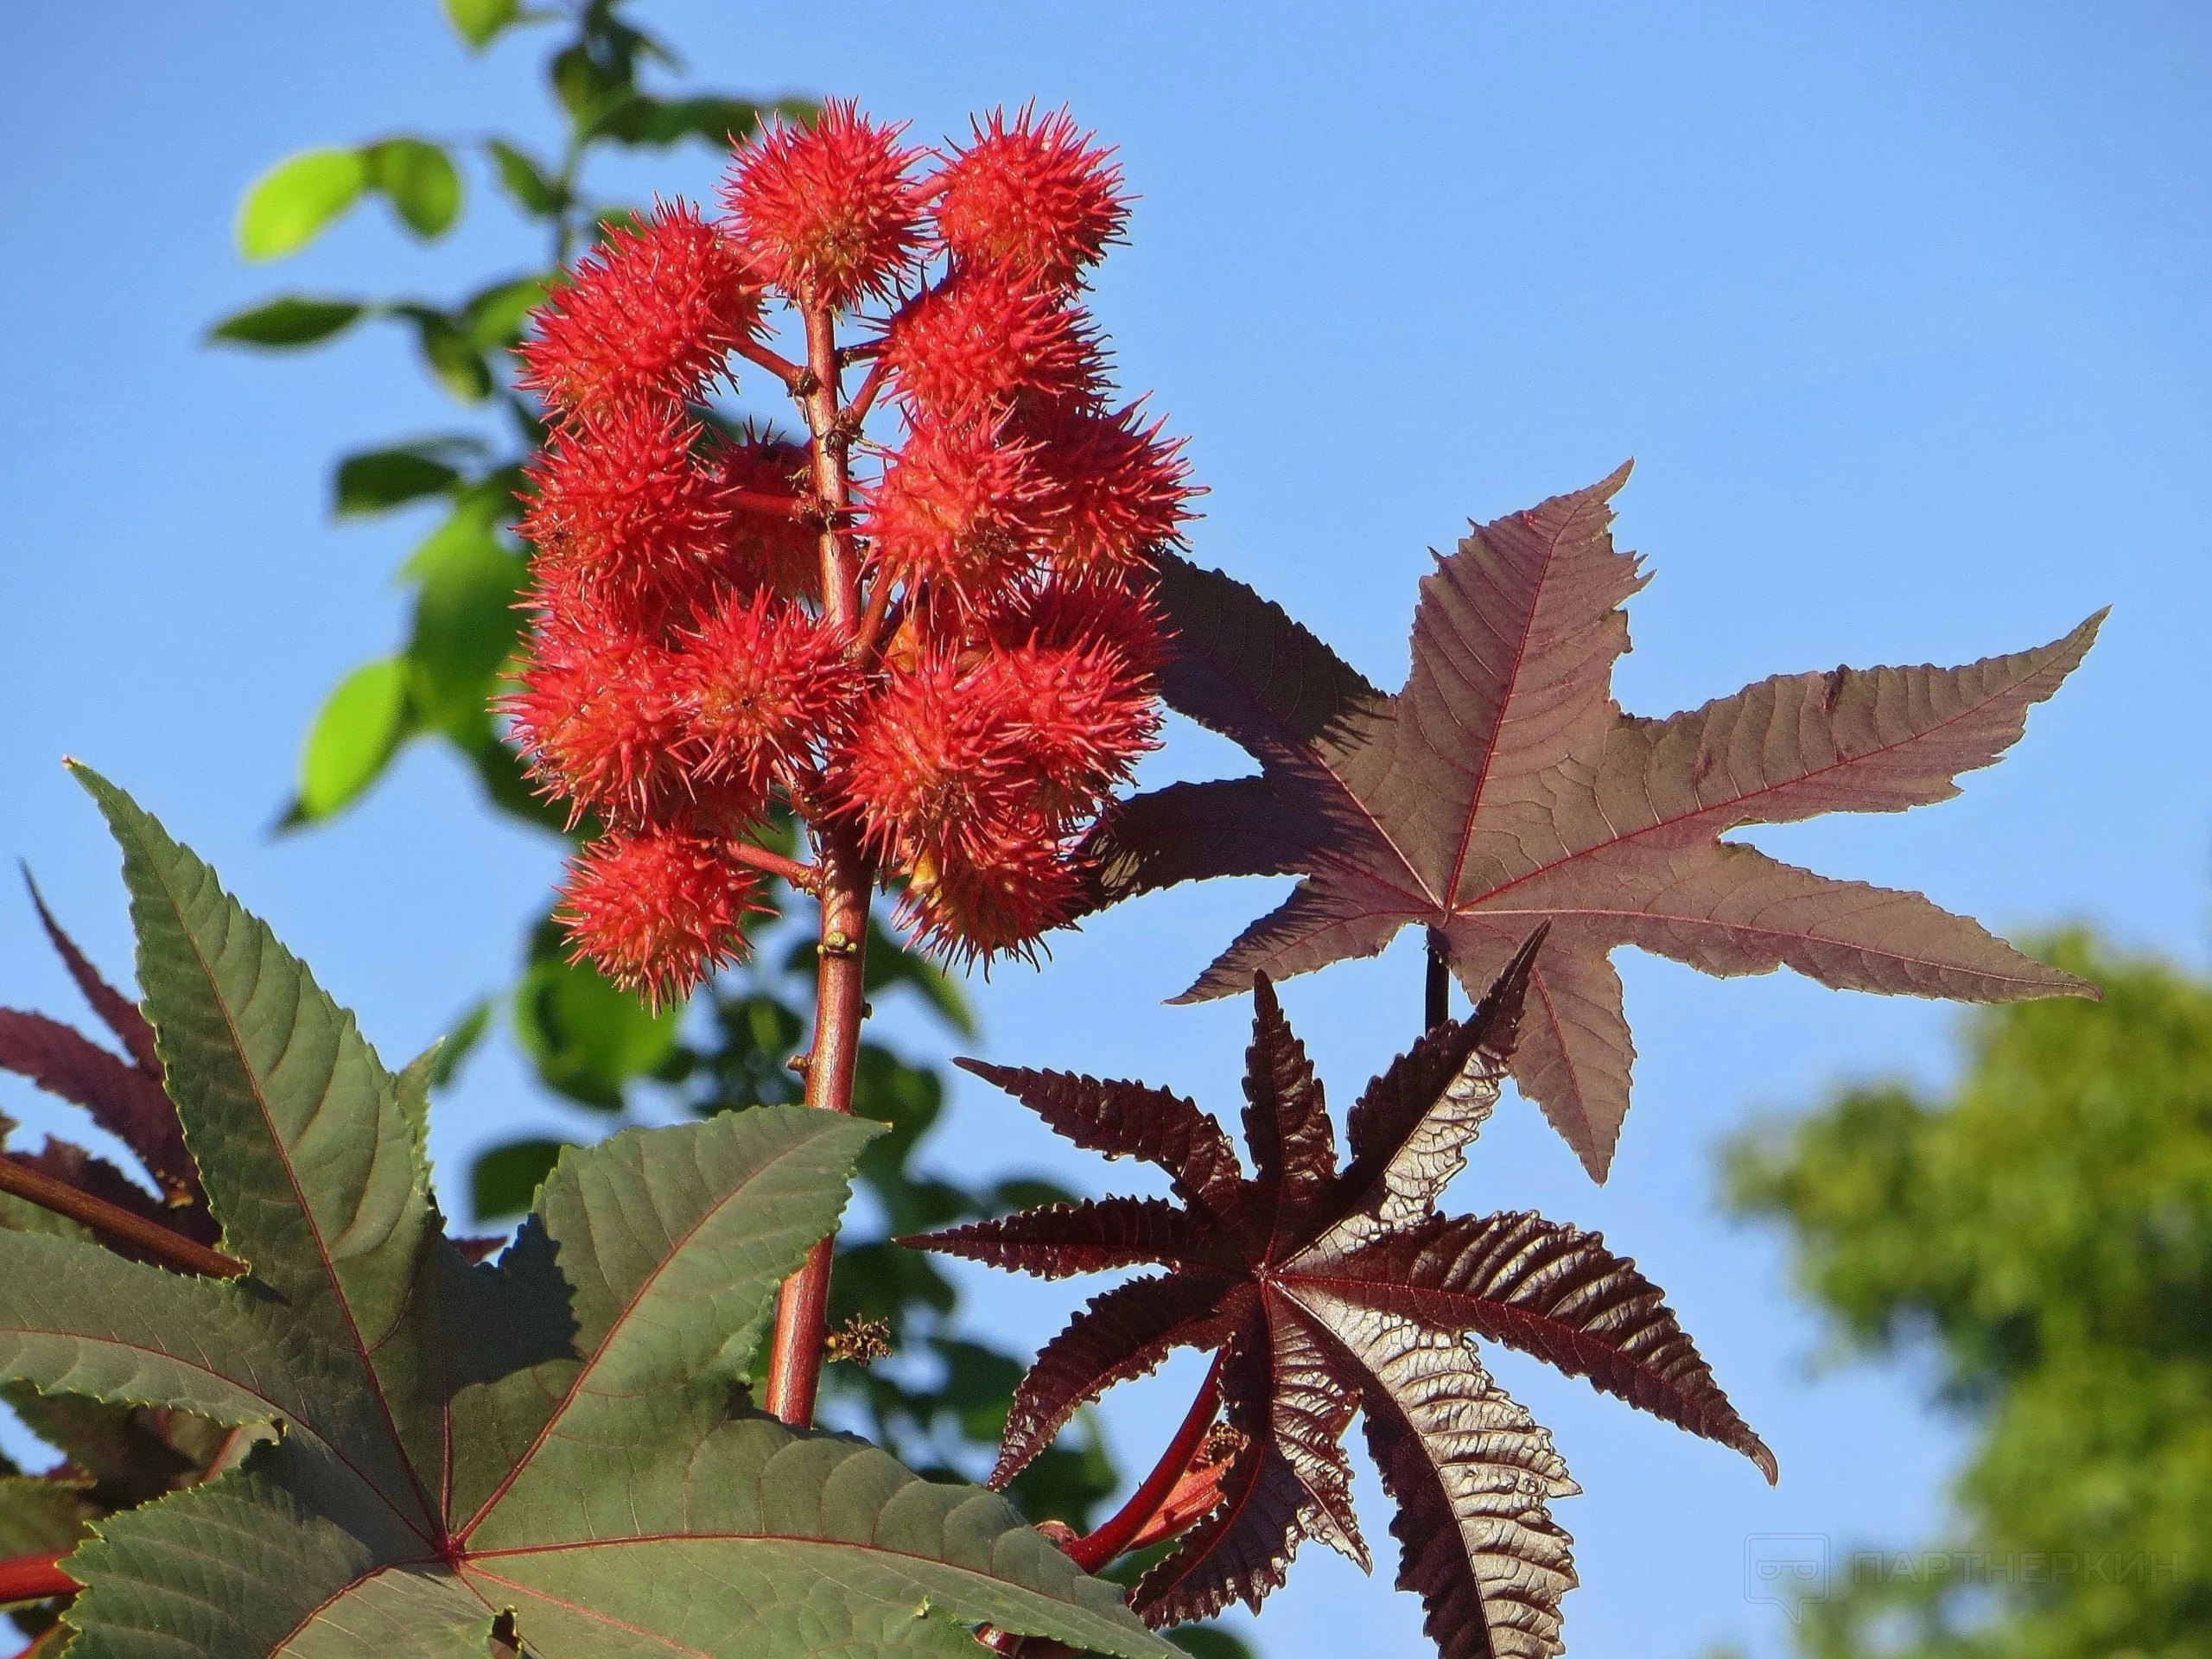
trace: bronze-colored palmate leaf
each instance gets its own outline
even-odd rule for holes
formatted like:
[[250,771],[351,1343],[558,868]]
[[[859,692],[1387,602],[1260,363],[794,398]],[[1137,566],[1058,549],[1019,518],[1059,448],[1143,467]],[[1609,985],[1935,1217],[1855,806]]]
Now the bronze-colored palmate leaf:
[[1894,811],[1951,797],[1957,773],[1993,764],[2021,734],[2027,708],[2051,695],[2091,645],[2101,615],[2050,645],[1956,668],[1897,667],[1779,676],[1663,721],[1624,714],[1609,692],[1612,665],[1630,646],[1624,603],[1646,582],[1637,558],[1613,548],[1611,501],[1626,467],[1595,486],[1476,529],[1421,584],[1406,688],[1385,696],[1275,607],[1225,575],[1164,560],[1160,593],[1179,635],[1163,687],[1172,706],[1239,743],[1261,763],[1260,776],[1169,787],[1128,800],[1092,836],[1100,905],[1179,881],[1217,875],[1298,874],[1305,878],[1281,906],[1248,929],[1185,995],[1193,1000],[1242,991],[1256,970],[1281,977],[1379,950],[1406,925],[1433,928],[1471,995],[1488,982],[1535,922],[1553,924],[1513,1072],[1597,1178],[1606,1173],[1628,1103],[1632,1047],[1610,952],[1632,944],[1719,976],[1790,968],[1836,988],[1994,1001],[2094,991],[1917,895],[1825,878],[1720,837],[1738,825],[1792,822],[1832,811]]
[[1256,976],[1243,1123],[1255,1170],[1245,1175],[1223,1126],[1188,1100],[1139,1084],[961,1062],[1039,1112],[1054,1128],[1089,1149],[1145,1159],[1167,1172],[1179,1202],[1121,1198],[1039,1210],[903,1242],[1047,1277],[1146,1262],[1166,1269],[1101,1294],[1044,1349],[1016,1395],[993,1484],[1007,1482],[1088,1402],[1184,1346],[1217,1351],[1224,1408],[1242,1444],[1220,1479],[1220,1502],[1137,1586],[1137,1610],[1156,1626],[1213,1616],[1236,1599],[1254,1605],[1279,1584],[1300,1541],[1316,1537],[1366,1566],[1341,1438],[1357,1411],[1398,1511],[1402,1586],[1419,1592],[1444,1659],[1542,1659],[1559,1651],[1560,1597],[1574,1583],[1567,1535],[1550,1519],[1547,1500],[1575,1491],[1546,1433],[1490,1378],[1471,1344],[1480,1337],[1524,1351],[1686,1429],[1742,1451],[1772,1480],[1775,1459],[1729,1403],[1657,1289],[1595,1236],[1518,1211],[1476,1219],[1440,1216],[1435,1205],[1499,1095],[1545,934],[1541,927],[1518,948],[1469,1020],[1435,1027],[1371,1084],[1350,1116],[1350,1159],[1342,1169],[1321,1087],[1264,974]]

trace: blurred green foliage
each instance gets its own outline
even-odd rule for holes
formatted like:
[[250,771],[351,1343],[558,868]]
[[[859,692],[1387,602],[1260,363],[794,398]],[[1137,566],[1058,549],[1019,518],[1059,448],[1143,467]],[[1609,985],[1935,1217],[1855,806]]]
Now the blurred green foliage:
[[2212,985],[2154,960],[2122,957],[2075,933],[2037,954],[2101,985],[2105,1001],[2019,1003],[1974,1016],[1961,1081],[1940,1099],[1893,1087],[1853,1090],[1812,1116],[1739,1140],[1727,1155],[1729,1203],[1738,1213],[1781,1224],[1791,1242],[1797,1281],[1827,1316],[1842,1347],[1858,1354],[1932,1353],[1945,1400],[1975,1426],[1976,1440],[1955,1487],[1956,1534],[1847,1571],[1853,1552],[1840,1549],[1829,1595],[1804,1603],[1800,1649],[1820,1659],[2180,1659],[2212,1653]]
[[[645,77],[680,73],[677,55],[631,20],[626,0],[582,0],[525,9],[509,0],[445,0],[448,21],[472,49],[522,27],[549,30],[543,75],[563,136],[557,155],[542,155],[513,136],[487,135],[463,146],[400,133],[349,149],[317,149],[278,162],[249,188],[238,222],[240,251],[257,261],[294,253],[372,197],[381,197],[407,236],[442,238],[483,200],[503,198],[522,226],[521,258],[454,299],[289,293],[264,298],[213,326],[213,343],[274,353],[312,348],[372,321],[393,324],[466,423],[450,434],[379,444],[342,457],[334,474],[332,508],[340,517],[372,517],[430,504],[439,516],[398,573],[411,613],[397,649],[345,675],[311,722],[287,827],[326,821],[357,804],[412,742],[446,743],[467,760],[492,807],[556,835],[568,833],[561,814],[532,793],[492,710],[517,646],[527,555],[513,532],[524,460],[543,435],[534,402],[515,388],[512,353],[532,308],[606,224],[625,222],[631,210],[592,193],[589,164],[609,151],[698,143],[719,151],[771,116],[810,119],[811,102],[652,89]],[[957,1291],[930,1258],[890,1245],[887,1236],[1065,1196],[1043,1182],[964,1186],[919,1173],[915,1154],[944,1105],[938,1074],[873,1042],[862,1050],[855,1109],[893,1124],[861,1169],[862,1203],[842,1242],[832,1316],[887,1320],[896,1351],[870,1370],[837,1363],[824,1381],[829,1400],[918,1470],[975,1472],[998,1437],[1020,1362],[957,1333]],[[813,960],[801,927],[766,923],[755,961],[706,988],[688,1006],[653,1013],[589,970],[569,963],[556,929],[543,916],[527,926],[524,967],[514,987],[465,1014],[439,1063],[446,1082],[502,1009],[543,1084],[569,1103],[606,1114],[610,1131],[651,1097],[704,1114],[799,1097],[790,1061],[812,1020]],[[1093,1422],[1027,1473],[1015,1495],[1033,1513],[1084,1527],[1116,1480]],[[870,995],[906,995],[960,1036],[975,1031],[961,988],[878,926],[869,950]],[[479,1223],[505,1222],[524,1208],[561,1143],[524,1137],[493,1147],[471,1169],[467,1187]],[[795,895],[777,886],[767,895],[780,910]]]

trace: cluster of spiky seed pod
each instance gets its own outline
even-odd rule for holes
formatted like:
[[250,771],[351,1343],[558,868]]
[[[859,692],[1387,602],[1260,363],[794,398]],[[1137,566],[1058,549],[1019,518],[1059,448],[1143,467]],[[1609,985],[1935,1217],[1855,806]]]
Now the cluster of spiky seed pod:
[[[991,116],[962,148],[925,153],[848,105],[830,105],[812,125],[772,127],[734,155],[719,221],[678,204],[612,232],[541,310],[522,358],[551,421],[521,530],[535,548],[532,633],[506,710],[537,780],[600,830],[569,868],[561,913],[581,954],[654,997],[678,995],[740,952],[766,857],[756,837],[779,800],[823,838],[841,830],[875,877],[904,886],[903,912],[923,940],[957,957],[1020,953],[1071,913],[1085,875],[1073,851],[1084,829],[1154,740],[1163,626],[1148,594],[1155,554],[1176,537],[1192,493],[1178,449],[1134,405],[1115,406],[1080,284],[1127,218],[1117,169],[1065,116]],[[707,405],[743,359],[768,369],[808,417],[804,442],[716,421]],[[778,353],[774,306],[803,353]],[[869,442],[868,415],[886,416],[892,439]]]

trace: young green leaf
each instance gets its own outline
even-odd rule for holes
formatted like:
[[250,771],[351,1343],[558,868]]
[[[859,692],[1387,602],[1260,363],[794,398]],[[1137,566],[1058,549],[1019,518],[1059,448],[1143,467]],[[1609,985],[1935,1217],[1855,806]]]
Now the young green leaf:
[[1401,1514],[1392,1529],[1407,1544],[1399,1583],[1421,1593],[1443,1659],[1546,1659],[1558,1651],[1559,1599],[1573,1582],[1566,1536],[1549,1518],[1548,1500],[1575,1491],[1546,1433],[1489,1378],[1469,1343],[1477,1335],[1530,1353],[1681,1427],[1741,1451],[1773,1480],[1773,1457],[1737,1414],[1656,1287],[1595,1236],[1511,1211],[1481,1220],[1440,1217],[1434,1207],[1494,1103],[1508,1068],[1544,933],[1526,940],[1470,1020],[1436,1026],[1372,1083],[1350,1116],[1351,1160],[1341,1171],[1321,1086],[1263,976],[1257,976],[1243,1123],[1255,1171],[1247,1178],[1220,1123],[1185,1099],[1141,1085],[971,1065],[1082,1146],[1153,1161],[1168,1173],[1180,1204],[1122,1198],[1059,1205],[900,1241],[1049,1278],[1148,1262],[1168,1269],[1100,1295],[1044,1349],[1016,1393],[993,1484],[1003,1484],[1107,1387],[1151,1370],[1175,1347],[1217,1349],[1224,1415],[1242,1443],[1220,1477],[1218,1503],[1137,1586],[1137,1609],[1155,1626],[1204,1618],[1278,1588],[1300,1540],[1315,1537],[1365,1566],[1341,1438],[1357,1411]]
[[287,295],[236,314],[216,325],[209,332],[209,340],[270,348],[291,348],[320,343],[339,334],[367,313],[369,308],[361,302]]
[[532,217],[550,218],[565,205],[565,194],[560,186],[529,156],[506,141],[494,138],[486,142],[505,188],[518,206]]
[[383,658],[356,669],[333,690],[313,725],[302,758],[297,810],[303,822],[331,817],[357,799],[377,779],[416,723],[409,691],[412,671],[405,658]]
[[1426,926],[1471,994],[1488,982],[1529,927],[1553,926],[1514,1075],[1597,1178],[1605,1174],[1627,1107],[1632,1051],[1610,952],[1631,944],[1721,976],[1791,968],[1833,987],[1989,1001],[2094,992],[1918,895],[1827,879],[1722,837],[1738,825],[1793,822],[1833,811],[1896,811],[1952,797],[1957,772],[1993,764],[2090,647],[2101,617],[2044,647],[1948,670],[1925,666],[1778,677],[1664,721],[1624,715],[1609,693],[1612,665],[1629,645],[1624,604],[1647,578],[1611,541],[1611,500],[1626,467],[1596,486],[1477,529],[1421,582],[1409,680],[1396,697],[1383,696],[1278,609],[1227,577],[1166,559],[1160,589],[1179,639],[1163,683],[1169,703],[1241,744],[1262,764],[1259,777],[1168,787],[1123,804],[1094,835],[1101,902],[1208,875],[1296,873],[1304,878],[1281,906],[1246,930],[1184,995],[1193,1001],[1240,991],[1256,970],[1281,977],[1381,950],[1402,926]]
[[334,508],[340,518],[376,515],[420,499],[444,493],[459,482],[458,469],[437,456],[411,447],[360,453],[343,458],[334,475]]
[[68,1239],[0,1233],[0,1376],[110,1402],[178,1408],[223,1423],[278,1425],[238,1471],[109,1521],[64,1568],[86,1587],[67,1612],[85,1659],[240,1659],[283,1653],[481,1655],[494,1619],[509,1613],[524,1649],[599,1659],[666,1649],[737,1656],[806,1650],[955,1649],[978,1623],[1130,1659],[1160,1659],[1169,1651],[995,1494],[924,1481],[863,1443],[796,1432],[749,1408],[743,1385],[780,1282],[836,1220],[852,1162],[877,1127],[839,1114],[768,1106],[670,1130],[638,1130],[561,1160],[518,1239],[495,1266],[473,1266],[445,1236],[429,1193],[422,1107],[427,1064],[394,1078],[299,963],[126,796],[80,768],[123,848],[149,1016],[227,1245],[251,1262],[245,1277],[224,1282],[162,1273]]
[[531,1137],[494,1147],[479,1154],[470,1168],[471,1215],[479,1224],[506,1223],[524,1214],[530,1208],[540,1187],[561,1157],[575,1143]]
[[524,18],[519,0],[442,0],[446,15],[453,29],[471,48],[481,50],[499,34]]
[[401,220],[420,238],[433,240],[450,227],[459,213],[463,195],[460,175],[444,149],[419,139],[402,137],[387,139],[365,146],[363,151],[369,184],[386,195]]
[[251,187],[242,204],[237,231],[239,250],[250,260],[269,260],[298,251],[353,206],[370,182],[370,167],[362,151],[326,148],[302,152],[279,163]]

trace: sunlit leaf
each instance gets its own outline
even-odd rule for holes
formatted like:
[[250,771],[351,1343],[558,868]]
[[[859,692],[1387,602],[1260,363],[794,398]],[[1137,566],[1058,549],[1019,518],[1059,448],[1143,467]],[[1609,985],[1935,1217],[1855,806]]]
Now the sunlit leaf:
[[301,762],[299,801],[302,812],[309,820],[328,817],[348,805],[373,783],[415,725],[409,694],[410,671],[404,658],[385,658],[364,665],[348,675],[327,697],[311,729]]
[[442,0],[448,20],[457,34],[472,48],[482,49],[505,29],[521,19],[520,0]]
[[362,153],[353,149],[321,149],[302,152],[280,163],[251,185],[242,205],[236,232],[240,250],[248,259],[266,260],[298,251],[353,205],[370,181],[370,168]]

